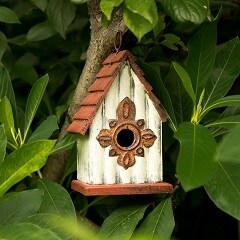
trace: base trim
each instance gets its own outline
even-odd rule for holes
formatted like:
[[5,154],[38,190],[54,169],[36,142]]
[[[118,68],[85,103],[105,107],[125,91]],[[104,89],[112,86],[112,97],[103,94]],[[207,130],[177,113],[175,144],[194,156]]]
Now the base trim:
[[170,184],[165,182],[150,183],[130,184],[109,184],[105,185],[97,184],[89,184],[82,182],[78,180],[73,180],[71,184],[72,189],[76,191],[81,193],[86,196],[94,196],[99,195],[103,196],[108,195],[126,195],[147,194],[154,194],[167,193],[171,193],[173,190],[173,185]]

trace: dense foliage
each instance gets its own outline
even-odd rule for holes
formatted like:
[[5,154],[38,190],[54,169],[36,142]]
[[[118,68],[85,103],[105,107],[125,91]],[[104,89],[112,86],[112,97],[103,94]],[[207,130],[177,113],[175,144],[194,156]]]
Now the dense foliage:
[[[169,115],[169,122],[164,125],[163,139],[164,155],[164,179],[174,185],[174,192],[168,195],[103,197],[87,198],[70,190],[70,181],[76,178],[76,137],[66,133],[64,138],[56,143],[66,112],[86,59],[86,53],[89,42],[90,31],[86,0],[0,0],[0,174],[0,239],[7,239],[177,239],[236,239],[238,234],[237,223],[240,219],[239,203],[240,199],[240,150],[239,146],[240,126],[240,101],[238,77],[240,72],[240,44],[237,35],[239,34],[240,6],[236,1],[198,0],[101,0],[102,26],[108,27],[116,11],[121,8],[124,22],[129,30],[123,36],[123,44],[138,57],[138,63]],[[59,154],[66,149],[72,149],[65,172],[62,178],[61,185],[42,178],[41,170],[50,155]]]

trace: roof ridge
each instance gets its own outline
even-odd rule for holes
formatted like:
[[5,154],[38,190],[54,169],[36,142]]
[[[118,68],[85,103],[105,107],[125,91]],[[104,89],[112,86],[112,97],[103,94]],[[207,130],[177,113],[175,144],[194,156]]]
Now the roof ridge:
[[149,97],[152,101],[162,120],[162,121],[166,121],[168,117],[167,113],[163,109],[160,102],[154,94],[153,94],[151,85],[145,80],[143,71],[140,69],[136,63],[136,58],[127,50],[123,50],[118,52],[110,54],[103,62],[103,66],[96,75],[96,78],[92,85],[88,88],[88,93],[82,101],[79,109],[73,117],[73,121],[66,131],[83,134],[84,136],[87,131],[90,125],[102,102],[110,88],[112,84],[120,70],[126,60],[128,60],[132,69],[146,89]]

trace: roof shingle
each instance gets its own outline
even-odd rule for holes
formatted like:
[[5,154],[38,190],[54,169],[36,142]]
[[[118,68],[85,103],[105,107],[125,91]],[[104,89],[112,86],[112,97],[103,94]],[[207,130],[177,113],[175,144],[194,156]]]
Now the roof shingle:
[[124,50],[116,53],[110,54],[103,63],[103,67],[96,75],[96,79],[94,83],[90,86],[89,91],[87,95],[80,104],[80,108],[74,116],[73,121],[67,130],[69,132],[83,134],[84,136],[91,124],[95,115],[111,86],[122,66],[125,60],[129,61],[131,67],[139,79],[146,89],[148,94],[160,116],[162,121],[166,121],[168,117],[167,113],[164,110],[160,102],[157,98],[152,92],[152,88],[150,84],[145,80],[144,75],[141,69],[137,66],[135,57],[128,51]]

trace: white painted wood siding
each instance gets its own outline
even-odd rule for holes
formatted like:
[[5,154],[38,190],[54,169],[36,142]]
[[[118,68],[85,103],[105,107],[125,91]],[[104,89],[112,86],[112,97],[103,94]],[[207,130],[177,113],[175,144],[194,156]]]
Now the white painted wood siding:
[[[78,179],[84,182],[93,184],[133,183],[156,182],[162,181],[162,127],[160,117],[148,95],[145,88],[136,75],[127,63],[121,70],[107,94],[96,115],[90,128],[88,136],[81,136],[78,141]],[[136,108],[136,120],[141,119],[145,119],[145,128],[150,128],[157,137],[152,147],[148,148],[144,147],[145,153],[145,157],[135,157],[136,161],[135,165],[126,170],[121,166],[117,164],[117,157],[109,157],[109,147],[105,148],[102,148],[96,138],[101,129],[109,129],[109,119],[117,119],[116,112],[117,106],[125,97],[129,97],[135,104]]]

